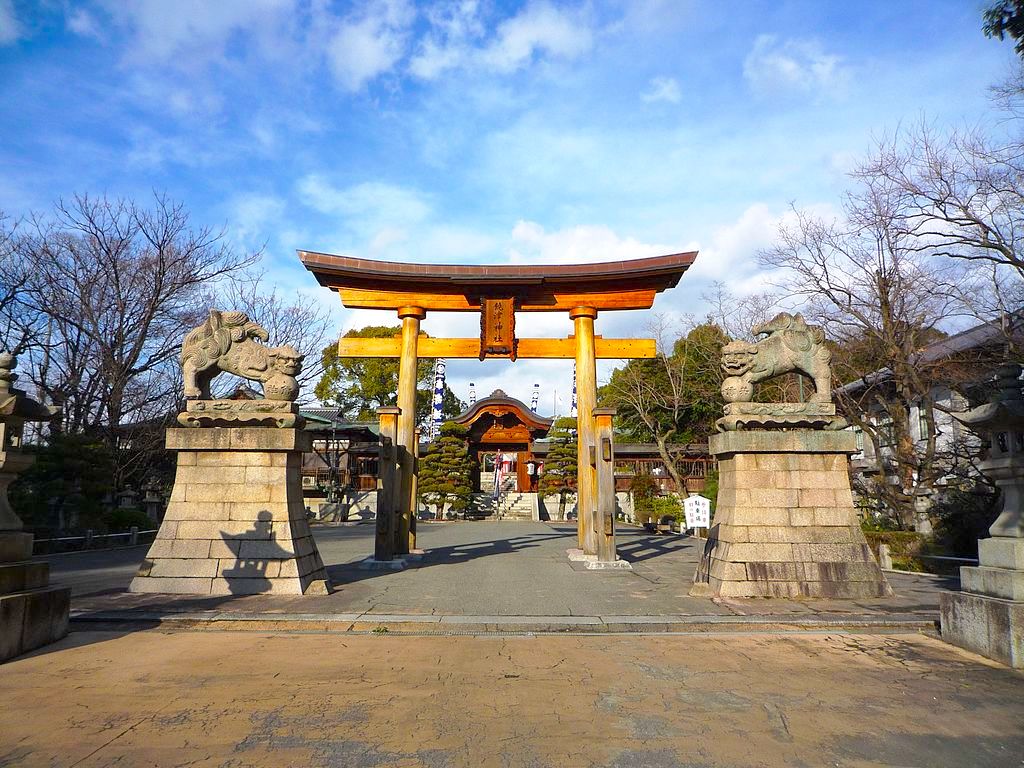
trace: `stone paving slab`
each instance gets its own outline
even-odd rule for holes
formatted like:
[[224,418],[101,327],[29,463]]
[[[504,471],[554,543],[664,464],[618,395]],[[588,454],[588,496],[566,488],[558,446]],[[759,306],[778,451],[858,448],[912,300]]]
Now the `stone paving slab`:
[[710,768],[809,766],[936,768],[1019,768],[1024,749],[1024,676],[923,635],[780,634],[598,637],[569,636],[433,637],[175,631],[75,632],[55,645],[0,667],[0,766],[194,766],[348,768]]

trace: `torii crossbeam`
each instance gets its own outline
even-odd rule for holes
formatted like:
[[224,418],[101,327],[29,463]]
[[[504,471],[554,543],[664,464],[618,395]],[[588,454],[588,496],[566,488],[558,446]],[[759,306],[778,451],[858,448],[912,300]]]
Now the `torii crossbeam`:
[[[415,450],[415,394],[417,361],[421,357],[472,358],[564,358],[576,361],[578,424],[577,500],[579,543],[585,553],[608,557],[596,516],[598,507],[609,509],[609,504],[599,504],[596,471],[589,458],[595,443],[596,359],[652,358],[656,353],[654,339],[605,339],[594,334],[594,323],[599,311],[650,309],[657,294],[675,286],[697,255],[695,251],[634,260],[565,265],[452,265],[395,263],[299,250],[300,260],[322,285],[336,291],[347,308],[394,310],[402,322],[402,334],[391,339],[340,339],[340,357],[398,357],[399,363],[397,443],[412,455]],[[481,331],[480,338],[433,338],[420,334],[420,323],[429,311],[480,312]],[[519,312],[567,312],[574,323],[574,335],[567,338],[516,338],[514,313]],[[402,471],[398,533],[399,553],[415,549],[415,478],[411,464]],[[614,559],[614,538],[610,557]]]

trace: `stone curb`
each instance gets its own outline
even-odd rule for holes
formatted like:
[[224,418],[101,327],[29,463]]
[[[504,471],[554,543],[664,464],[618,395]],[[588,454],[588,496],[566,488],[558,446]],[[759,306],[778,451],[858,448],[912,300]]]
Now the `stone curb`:
[[347,632],[430,633],[507,633],[512,632],[574,634],[605,633],[740,632],[833,631],[935,632],[938,620],[917,614],[895,614],[884,616],[856,614],[786,615],[588,616],[497,616],[341,613],[336,614],[208,612],[176,612],[125,610],[121,611],[72,611],[71,622],[75,629],[145,625],[169,628],[215,630]]

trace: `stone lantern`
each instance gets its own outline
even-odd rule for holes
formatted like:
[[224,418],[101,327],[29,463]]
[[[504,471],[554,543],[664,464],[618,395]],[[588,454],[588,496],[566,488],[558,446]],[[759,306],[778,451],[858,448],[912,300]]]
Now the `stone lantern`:
[[23,523],[11,507],[8,498],[8,488],[18,475],[34,463],[34,456],[23,452],[22,439],[24,423],[48,421],[55,415],[55,411],[38,403],[21,390],[14,388],[16,359],[9,353],[0,351],[0,662],[63,637],[68,631],[69,604],[70,592],[68,588],[48,586],[48,563],[31,561],[33,535],[23,531]]
[[952,643],[1018,668],[1024,668],[1024,393],[1020,376],[1023,368],[1017,364],[1008,364],[998,371],[998,390],[992,401],[956,417],[962,422],[990,440],[989,457],[979,465],[980,470],[995,482],[1002,492],[1002,511],[989,530],[990,538],[979,540],[979,567],[961,567],[961,592],[948,592],[941,595],[941,626],[943,638]]

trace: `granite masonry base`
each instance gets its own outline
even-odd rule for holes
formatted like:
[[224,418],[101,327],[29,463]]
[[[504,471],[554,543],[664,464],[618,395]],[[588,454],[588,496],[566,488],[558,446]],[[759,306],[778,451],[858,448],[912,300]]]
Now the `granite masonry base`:
[[793,429],[788,431],[758,430],[724,432],[710,437],[710,451],[719,460],[719,488],[715,518],[694,581],[692,596],[761,597],[848,599],[892,596],[891,589],[874,558],[859,525],[849,481],[849,454],[856,451],[853,433],[830,430]]
[[49,567],[47,563],[31,561],[33,535],[18,531],[0,532],[0,662],[4,661],[56,641],[65,636],[69,630],[70,588],[49,586]]
[[265,427],[203,427],[167,429],[166,447],[177,452],[177,473],[166,513],[153,544],[129,590],[135,592],[224,595],[261,594],[327,594],[331,589],[305,515],[300,476],[302,452],[310,450],[311,436],[300,429]]
[[945,592],[940,597],[940,622],[942,638],[948,642],[1016,668],[1024,668],[1024,538],[994,536],[979,540],[979,567],[961,567],[961,592]]

